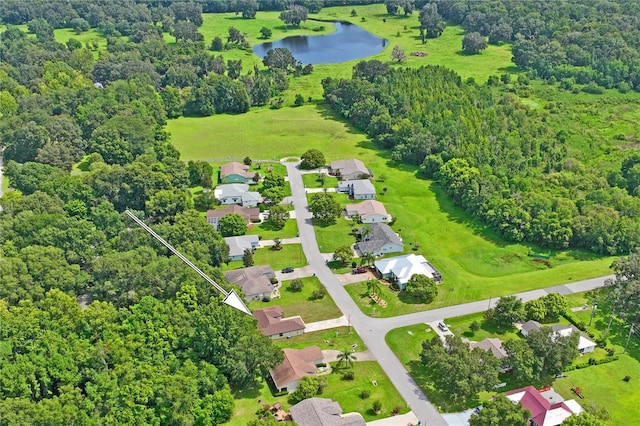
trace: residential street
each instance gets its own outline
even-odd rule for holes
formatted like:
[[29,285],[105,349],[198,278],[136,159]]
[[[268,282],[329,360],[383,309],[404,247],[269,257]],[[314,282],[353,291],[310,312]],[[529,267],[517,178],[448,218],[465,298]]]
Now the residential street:
[[[498,298],[442,308],[390,318],[370,318],[362,313],[337,278],[325,264],[324,258],[319,251],[312,223],[300,170],[297,167],[299,163],[283,162],[287,168],[303,251],[310,265],[323,285],[364,342],[416,416],[426,425],[443,425],[447,424],[436,408],[432,405],[398,359],[385,342],[387,332],[398,327],[429,322],[486,310],[497,302]],[[579,282],[526,292],[517,295],[525,301],[537,298],[551,292],[566,294],[588,290],[602,286],[607,276]]]

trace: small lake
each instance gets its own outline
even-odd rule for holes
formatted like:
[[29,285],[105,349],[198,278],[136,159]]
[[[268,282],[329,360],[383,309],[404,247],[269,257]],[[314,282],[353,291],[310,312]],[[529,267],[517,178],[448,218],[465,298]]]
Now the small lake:
[[337,32],[331,34],[314,36],[310,35],[291,36],[274,42],[266,42],[253,47],[253,52],[261,58],[265,57],[269,49],[276,48],[288,48],[295,58],[303,64],[327,64],[340,63],[377,54],[387,46],[387,40],[376,36],[362,29],[356,25],[347,23],[334,23]]

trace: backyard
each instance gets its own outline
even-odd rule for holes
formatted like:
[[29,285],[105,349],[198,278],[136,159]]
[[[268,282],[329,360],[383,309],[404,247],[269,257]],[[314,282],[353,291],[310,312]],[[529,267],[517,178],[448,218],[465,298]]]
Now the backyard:
[[340,317],[342,314],[330,296],[326,295],[321,299],[313,300],[311,296],[314,291],[318,289],[321,285],[317,277],[309,277],[301,279],[304,284],[302,290],[297,292],[289,289],[289,285],[292,281],[283,281],[280,290],[281,297],[267,302],[260,301],[250,302],[248,306],[250,310],[254,310],[277,305],[281,306],[283,310],[283,315],[287,317],[299,315],[307,323]]

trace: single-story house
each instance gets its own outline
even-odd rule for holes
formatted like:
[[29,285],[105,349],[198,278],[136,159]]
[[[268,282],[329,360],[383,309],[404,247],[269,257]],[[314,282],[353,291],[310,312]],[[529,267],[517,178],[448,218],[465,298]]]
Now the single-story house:
[[214,190],[214,197],[222,204],[236,204],[241,205],[244,207],[255,207],[263,201],[262,196],[257,192],[250,192],[248,184],[225,184],[217,186]]
[[228,282],[236,285],[241,288],[247,301],[264,300],[271,300],[279,295],[279,291],[280,283],[272,284],[271,279],[276,277],[273,269],[269,266],[253,266],[224,272],[225,277]]
[[329,173],[338,177],[343,180],[369,179],[372,175],[371,171],[366,167],[362,161],[355,159],[350,159],[346,160],[338,160],[330,163]]
[[400,256],[378,260],[374,264],[379,274],[384,278],[392,280],[396,282],[400,289],[404,289],[407,283],[412,276],[416,274],[421,274],[431,278],[438,283],[442,280],[441,274],[421,255],[408,254]]
[[313,397],[302,401],[290,408],[290,412],[292,419],[300,426],[367,426],[361,414],[357,413],[350,413],[342,414],[342,410],[339,403],[335,402],[330,399]]
[[528,386],[523,388],[512,390],[505,393],[505,396],[515,404],[520,402],[523,408],[531,412],[530,426],[558,426],[566,419],[574,414],[580,414],[583,410],[581,406],[574,400],[565,400],[550,387],[539,390],[532,386]]
[[256,183],[254,180],[256,173],[252,172],[249,172],[249,166],[236,162],[230,162],[221,166],[220,171],[220,182],[224,184],[239,183],[244,183],[251,184]]
[[324,357],[321,350],[318,346],[311,346],[301,349],[295,349],[287,348],[283,349],[284,358],[283,362],[274,369],[270,371],[270,375],[278,392],[288,391],[290,394],[296,390],[301,379],[307,376],[315,376],[318,370],[318,364],[324,363]]
[[[584,335],[578,328],[573,325],[567,325],[555,324],[550,327],[556,336],[569,336],[574,332],[579,333],[578,348],[580,354],[590,353],[594,351],[597,345],[597,344]],[[526,338],[532,330],[538,330],[542,328],[542,326],[538,321],[529,320],[522,325],[521,332]]]
[[227,214],[234,213],[238,214],[246,219],[248,225],[251,225],[251,223],[260,221],[260,210],[256,207],[252,208],[242,207],[235,205],[233,205],[217,210],[207,210],[207,221],[218,231],[218,225],[220,218]]
[[258,320],[258,326],[265,335],[273,339],[287,338],[303,334],[306,326],[304,322],[300,316],[296,316],[285,318],[283,318],[283,312],[281,306],[274,306],[266,308],[260,309],[253,311],[253,316]]
[[380,256],[387,253],[402,252],[404,247],[402,240],[386,223],[372,223],[360,228],[360,233],[362,241],[356,243],[355,248],[362,254],[371,253],[375,256]]
[[391,215],[387,213],[383,203],[375,200],[369,200],[356,204],[347,204],[345,208],[348,217],[358,216],[360,222],[365,223],[382,223],[391,222]]
[[498,338],[487,338],[479,342],[473,341],[469,342],[470,349],[479,348],[485,351],[489,351],[493,353],[494,357],[502,362],[502,367],[500,371],[504,373],[513,369],[508,365],[508,354],[503,346],[503,342]]
[[257,248],[259,244],[259,237],[256,235],[243,235],[241,236],[227,237],[223,238],[229,247],[229,258],[231,261],[242,260],[244,255],[245,250],[253,251],[253,249]]
[[356,180],[344,181],[338,182],[338,192],[346,193],[353,199],[359,200],[362,199],[376,199],[376,191],[374,186],[369,179],[360,179]]

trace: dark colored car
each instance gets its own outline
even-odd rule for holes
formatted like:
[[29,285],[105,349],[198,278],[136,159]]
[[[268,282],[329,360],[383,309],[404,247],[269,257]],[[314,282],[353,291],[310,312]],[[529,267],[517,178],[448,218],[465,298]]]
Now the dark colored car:
[[367,268],[360,266],[355,268],[352,271],[353,274],[360,274],[365,273],[367,272]]
[[287,267],[281,270],[282,273],[290,273],[294,271],[294,268],[292,267]]

